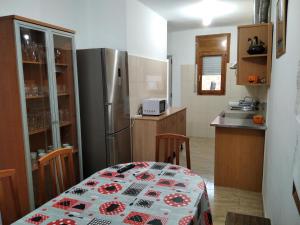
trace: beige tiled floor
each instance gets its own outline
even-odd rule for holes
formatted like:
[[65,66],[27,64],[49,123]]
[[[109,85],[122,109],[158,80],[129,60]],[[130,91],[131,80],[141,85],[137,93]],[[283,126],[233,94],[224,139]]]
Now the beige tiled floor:
[[[263,216],[262,195],[258,193],[229,188],[214,186],[214,139],[202,138],[190,138],[191,156],[191,162],[192,170],[202,176],[206,182],[207,187],[211,206],[214,225],[224,225],[227,212],[234,212],[257,216]],[[182,153],[181,161],[181,165],[185,165],[185,155],[186,154]]]

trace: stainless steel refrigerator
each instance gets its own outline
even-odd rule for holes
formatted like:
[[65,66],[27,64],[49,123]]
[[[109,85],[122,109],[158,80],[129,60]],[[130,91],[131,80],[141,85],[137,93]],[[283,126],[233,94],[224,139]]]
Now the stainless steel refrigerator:
[[84,176],[86,177],[104,168],[120,163],[130,162],[132,159],[130,125],[129,95],[128,72],[128,52],[110,49],[85,49],[83,50],[77,50],[78,77],[79,81],[79,93],[81,116],[82,140],[83,164]]

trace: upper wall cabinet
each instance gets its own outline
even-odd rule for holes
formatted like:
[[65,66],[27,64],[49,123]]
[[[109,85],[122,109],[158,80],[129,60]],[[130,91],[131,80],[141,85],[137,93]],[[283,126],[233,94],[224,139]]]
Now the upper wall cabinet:
[[[37,163],[37,153],[42,156],[57,148],[68,146],[72,146],[74,150],[74,159],[76,163],[77,180],[81,171],[81,147],[78,96],[77,68],[75,58],[74,32],[63,28],[17,16],[0,17],[0,100],[1,104],[0,113],[1,122],[0,131],[0,169],[16,169],[16,176],[21,203],[22,213],[26,213],[37,205],[37,197],[40,191],[50,191],[48,190],[38,190],[38,177],[39,169]],[[14,218],[12,207],[12,200],[7,199],[0,211],[9,218]],[[9,223],[13,221],[8,221],[4,218]]]
[[272,55],[273,27],[271,23],[267,23],[265,24],[259,24],[240,26],[238,28],[238,58],[237,81],[237,85],[270,85],[271,81],[271,71]]

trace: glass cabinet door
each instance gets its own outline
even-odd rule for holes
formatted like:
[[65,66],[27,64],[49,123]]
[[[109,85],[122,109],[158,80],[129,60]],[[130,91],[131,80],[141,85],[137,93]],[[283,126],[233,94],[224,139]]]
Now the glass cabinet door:
[[56,83],[56,90],[58,105],[59,127],[60,143],[62,147],[72,146],[75,152],[78,150],[77,134],[76,113],[76,105],[74,83],[73,56],[73,42],[72,38],[55,34],[54,33],[53,38],[55,63]]
[[46,40],[46,33],[42,31],[30,29],[25,27],[20,27],[20,33],[22,56],[22,61],[24,81],[24,89],[26,101],[27,120],[31,159],[33,171],[37,169],[36,160],[47,153],[47,152],[52,150],[53,143],[51,111],[49,89],[49,85],[50,81],[48,72]]

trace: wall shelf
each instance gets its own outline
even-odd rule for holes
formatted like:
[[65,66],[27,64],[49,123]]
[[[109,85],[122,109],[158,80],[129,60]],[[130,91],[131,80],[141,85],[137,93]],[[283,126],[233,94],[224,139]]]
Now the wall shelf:
[[268,56],[268,54],[257,54],[253,55],[245,55],[241,57],[244,59],[259,58],[263,58],[261,57],[267,58]]
[[[273,27],[272,23],[268,23],[264,24],[258,24],[242,26],[238,26],[238,57],[237,80],[237,85],[254,86],[265,86],[270,85],[271,81],[271,71],[272,55]],[[259,54],[251,55],[247,53],[249,46],[248,39],[251,38],[253,39],[256,35],[259,39],[265,43],[268,50],[266,54]],[[254,75],[258,76],[260,79],[264,78],[266,82],[264,83],[249,83],[248,77]]]

